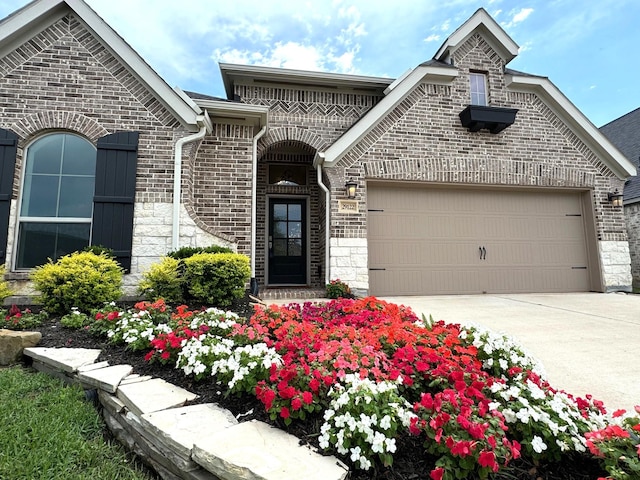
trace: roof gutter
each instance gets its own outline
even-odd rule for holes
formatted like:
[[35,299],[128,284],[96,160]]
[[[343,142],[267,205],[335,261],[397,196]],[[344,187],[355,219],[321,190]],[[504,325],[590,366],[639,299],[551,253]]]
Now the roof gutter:
[[208,114],[206,112],[202,115],[197,115],[196,122],[200,129],[197,133],[177,139],[174,150],[174,174],[173,197],[172,235],[172,250],[177,250],[179,247],[180,221],[181,193],[182,167],[182,155],[184,145],[200,140],[206,135],[206,133],[211,131],[212,127]]
[[317,182],[319,186],[325,193],[325,269],[324,267],[325,275],[325,285],[330,283],[330,214],[331,210],[330,205],[330,191],[324,184],[322,180],[322,165],[324,162],[324,152],[318,152],[313,160],[317,170]]
[[258,133],[253,137],[252,148],[252,176],[251,225],[251,245],[250,268],[251,272],[250,287],[250,292],[254,295],[258,295],[259,286],[255,275],[256,265],[256,260],[257,212],[257,144],[259,139],[266,133],[268,126],[264,125]]

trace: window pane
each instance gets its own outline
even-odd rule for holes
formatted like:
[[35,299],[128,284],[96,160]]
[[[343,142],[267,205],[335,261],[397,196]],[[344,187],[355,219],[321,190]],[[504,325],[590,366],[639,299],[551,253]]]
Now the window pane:
[[92,144],[81,138],[74,135],[65,135],[62,174],[85,175],[89,175],[93,176],[95,173],[96,151]]
[[269,166],[269,184],[273,185],[290,186],[302,186],[307,185],[307,175],[308,167],[305,165],[293,165],[273,164]]
[[95,177],[83,177],[67,176],[61,178],[61,184],[59,206],[58,217],[91,218],[92,213]]
[[50,257],[54,262],[60,257],[86,247],[89,243],[90,224],[61,224],[26,222],[20,225],[18,248],[17,255],[16,268],[21,269],[32,268],[45,264]]
[[40,217],[55,217],[58,200],[58,185],[59,177],[56,175],[34,175],[26,177],[24,186],[23,201],[21,212],[21,216]]
[[63,135],[49,135],[38,140],[29,147],[27,160],[28,166],[27,173],[59,174],[60,170],[62,155]]

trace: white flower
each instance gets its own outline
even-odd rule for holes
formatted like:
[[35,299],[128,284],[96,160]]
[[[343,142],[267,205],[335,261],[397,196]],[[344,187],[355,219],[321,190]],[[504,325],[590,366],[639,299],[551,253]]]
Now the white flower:
[[548,448],[547,447],[547,446],[542,439],[542,438],[536,435],[537,436],[534,436],[531,442],[532,447],[536,453],[541,453]]
[[350,460],[351,458],[351,461],[355,463],[355,462],[359,461],[359,460],[361,456],[361,448],[358,446],[355,447],[350,449],[351,453]]
[[381,429],[387,430],[391,428],[391,418],[389,415],[385,415],[380,421],[379,425]]

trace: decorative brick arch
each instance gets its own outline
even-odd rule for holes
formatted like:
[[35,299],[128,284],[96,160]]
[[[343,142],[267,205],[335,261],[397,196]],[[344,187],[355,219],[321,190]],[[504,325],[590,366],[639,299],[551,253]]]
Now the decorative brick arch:
[[50,130],[67,130],[79,133],[95,144],[99,138],[107,135],[109,131],[93,119],[77,112],[63,111],[49,111],[36,113],[27,116],[11,125],[10,129],[19,135],[23,146],[40,132]]
[[313,148],[317,151],[321,151],[326,148],[327,144],[325,140],[318,135],[309,130],[295,127],[281,127],[270,130],[259,142],[258,145],[257,154],[258,158],[262,157],[271,146],[278,144],[290,142],[299,142],[307,145]]

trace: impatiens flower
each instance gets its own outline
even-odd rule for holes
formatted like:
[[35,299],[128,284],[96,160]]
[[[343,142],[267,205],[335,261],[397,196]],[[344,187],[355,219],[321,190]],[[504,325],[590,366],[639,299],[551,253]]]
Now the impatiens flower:
[[536,435],[536,437],[535,435],[531,441],[531,443],[532,447],[536,453],[541,453],[548,448],[547,447],[542,438]]
[[280,416],[284,419],[286,419],[290,417],[290,412],[288,408],[286,407],[282,407],[280,411]]
[[443,468],[442,467],[438,467],[430,472],[430,478],[433,480],[442,480],[445,472]]
[[479,465],[483,467],[487,467],[491,468],[494,472],[498,472],[499,467],[495,459],[495,454],[491,451],[482,451],[479,456],[478,461]]

